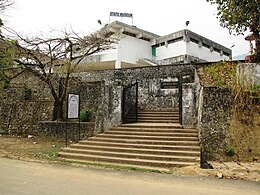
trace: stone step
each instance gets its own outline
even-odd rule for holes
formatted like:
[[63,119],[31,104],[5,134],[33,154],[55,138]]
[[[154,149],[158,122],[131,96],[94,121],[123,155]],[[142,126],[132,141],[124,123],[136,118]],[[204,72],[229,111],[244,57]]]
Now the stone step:
[[105,134],[99,134],[95,136],[98,138],[107,138],[124,139],[133,139],[133,140],[137,139],[156,141],[156,140],[171,141],[198,141],[198,138],[196,137],[184,137],[162,136],[146,136],[138,135],[140,136],[130,135],[123,135],[111,134],[107,134],[103,133]]
[[[180,150],[174,149],[176,150],[168,150],[156,149],[158,148],[151,150],[152,149],[133,148],[118,147],[112,146],[98,146],[88,145],[78,144],[74,144],[69,147],[72,149],[91,150],[107,151],[114,152],[132,153],[143,154],[165,155],[180,156],[192,156],[199,157],[200,154],[199,151],[196,151]],[[66,151],[69,149],[67,148],[66,148],[61,151]]]
[[122,127],[139,128],[148,128],[152,129],[156,128],[163,129],[161,128],[166,129],[182,129],[182,126],[178,123],[167,123],[169,124],[162,123],[164,124],[156,123],[148,123],[136,122],[138,123],[122,124],[118,127]]
[[179,117],[179,113],[177,114],[170,113],[166,114],[156,113],[138,113],[138,117]]
[[154,128],[138,127],[126,127],[121,126],[112,128],[111,129],[107,131],[117,131],[124,132],[122,131],[129,132],[138,132],[157,133],[157,132],[160,133],[196,133],[197,135],[198,131],[195,129],[189,129],[173,128]]
[[[198,131],[195,129],[183,129],[179,122],[179,112],[163,111],[154,111],[147,110],[138,112],[138,122],[127,124],[123,124],[117,127],[112,128],[102,134],[81,141],[77,144],[72,144],[69,148],[65,148],[58,154],[67,160],[85,162],[91,162],[120,164],[133,166],[165,168],[178,167],[199,164],[200,154],[200,150],[198,138]],[[127,117],[135,117],[134,115],[130,115]]]
[[163,111],[149,110],[138,110],[138,114],[172,114],[177,115],[180,113],[177,111]]
[[[111,168],[112,167],[116,168],[120,168],[120,167],[124,169],[128,168],[128,169],[132,170],[136,170],[141,169],[142,171],[146,170],[146,171],[150,170],[152,172],[170,173],[171,173],[171,169],[170,171],[169,168],[165,167],[156,167],[144,165],[131,164],[125,163],[121,163],[100,161],[94,160],[96,161],[86,160],[77,160],[77,162],[84,163],[91,165],[95,164],[94,165],[103,167],[107,167]],[[75,162],[75,160],[71,159],[67,159],[65,160]]]
[[68,148],[64,148],[62,151],[62,152],[74,154],[85,155],[89,155],[104,156],[111,157],[128,158],[137,159],[150,160],[169,161],[188,162],[198,162],[199,160],[199,156],[180,156],[166,155],[146,154],[120,152],[110,151],[91,150],[83,149]]
[[175,120],[179,121],[179,117],[177,116],[138,116],[138,119],[154,120],[157,120],[155,119],[160,120]]
[[201,149],[197,146],[191,146],[190,144],[184,145],[186,144],[180,145],[163,145],[157,144],[155,145],[151,144],[133,143],[125,143],[109,142],[103,141],[87,140],[83,140],[85,141],[80,141],[79,145],[83,146],[84,145],[102,146],[115,147],[133,148],[146,149],[154,150],[158,149],[165,150],[180,150],[195,151],[199,152],[200,150]]
[[145,166],[164,167],[166,168],[177,167],[189,166],[198,164],[198,162],[188,162],[168,161],[164,161],[140,159],[122,158],[116,157],[112,157],[93,155],[88,155],[80,154],[82,155],[70,153],[60,152],[59,154],[61,157],[67,159],[65,160],[76,161],[85,162],[90,160],[96,162],[111,162],[116,163],[129,164]]
[[107,151],[93,150],[68,148],[64,148],[63,150],[62,148],[62,152],[69,153],[84,155],[94,155],[111,157],[128,158],[137,159],[156,160],[165,161],[190,162],[198,162],[199,160],[199,156],[181,156],[165,155],[147,154],[141,153],[143,154],[137,153],[129,153],[123,152]]
[[119,143],[129,143],[144,144],[161,145],[184,145],[197,146],[199,145],[198,140],[196,141],[181,141],[177,140],[175,141],[169,140],[171,141],[159,140],[153,140],[135,139],[128,139],[114,138],[98,137],[97,136],[89,138],[89,140],[96,141],[112,142]]
[[177,137],[198,137],[198,133],[192,133],[188,132],[184,133],[174,132],[148,132],[138,131],[134,131],[128,130],[130,131],[116,130],[108,130],[110,131],[106,131],[105,134],[120,135],[125,135],[146,136],[160,136]]
[[138,122],[149,123],[177,123],[180,121],[177,119],[157,119],[159,118],[155,119],[147,119],[149,118],[144,119],[142,118],[138,118],[137,120]]

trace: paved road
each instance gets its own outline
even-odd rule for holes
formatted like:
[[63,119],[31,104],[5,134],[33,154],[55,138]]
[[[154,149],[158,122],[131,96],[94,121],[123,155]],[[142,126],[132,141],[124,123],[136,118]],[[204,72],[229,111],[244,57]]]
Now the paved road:
[[26,194],[60,194],[64,195],[68,194],[107,195],[129,195],[134,195],[136,194],[145,195],[184,194],[201,194],[199,195],[220,194],[241,194],[260,195],[260,182],[253,182],[234,180],[216,179],[197,177],[178,177],[168,174],[143,173],[122,171],[72,167],[71,166],[35,163],[0,158],[0,194],[3,195],[15,194],[13,195]]

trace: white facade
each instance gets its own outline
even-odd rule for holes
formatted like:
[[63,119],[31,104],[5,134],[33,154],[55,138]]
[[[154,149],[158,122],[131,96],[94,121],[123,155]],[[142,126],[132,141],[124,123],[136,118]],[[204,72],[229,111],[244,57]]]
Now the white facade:
[[221,45],[188,30],[184,30],[161,37],[155,34],[145,31],[134,26],[132,26],[116,21],[104,27],[104,28],[115,35],[119,40],[117,45],[112,49],[90,56],[87,60],[83,60],[82,65],[85,67],[92,67],[92,69],[105,69],[116,68],[116,69],[133,67],[170,64],[175,63],[182,63],[201,62],[205,61],[210,62],[231,59],[231,50]]
[[166,45],[156,48],[156,60],[161,60],[169,58],[176,56],[184,55],[187,54],[187,49],[186,42],[182,41],[178,41],[178,42]]
[[151,59],[152,57],[152,52],[151,43],[147,41],[128,36],[124,36],[126,37],[122,38],[118,45],[118,58],[122,60],[121,61],[129,63],[138,63],[136,62],[140,59],[146,58]]

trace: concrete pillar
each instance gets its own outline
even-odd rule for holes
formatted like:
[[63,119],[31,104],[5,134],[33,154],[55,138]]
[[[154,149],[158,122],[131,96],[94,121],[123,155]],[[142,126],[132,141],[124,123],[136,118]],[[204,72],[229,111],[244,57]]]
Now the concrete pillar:
[[121,69],[121,60],[116,60],[115,65],[115,69]]

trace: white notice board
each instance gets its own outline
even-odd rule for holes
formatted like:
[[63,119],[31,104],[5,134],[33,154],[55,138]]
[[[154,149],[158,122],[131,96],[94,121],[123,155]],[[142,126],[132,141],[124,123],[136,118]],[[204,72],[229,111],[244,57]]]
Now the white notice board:
[[79,95],[75,94],[68,94],[68,119],[75,119],[79,118]]

